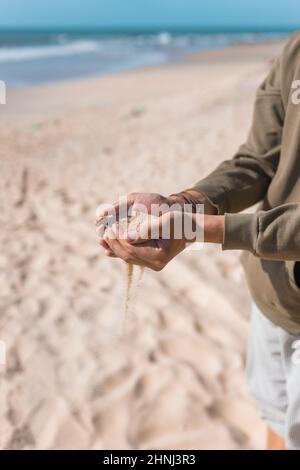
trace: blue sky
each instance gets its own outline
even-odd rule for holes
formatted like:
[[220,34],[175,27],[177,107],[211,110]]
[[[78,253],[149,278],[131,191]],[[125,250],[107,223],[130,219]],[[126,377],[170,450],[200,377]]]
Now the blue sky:
[[0,27],[48,27],[76,26],[87,27],[127,27],[131,26],[146,27],[172,26],[199,27],[219,26],[232,27],[254,26],[271,28],[277,26],[284,28],[300,24],[300,5],[299,0],[153,0],[0,0]]

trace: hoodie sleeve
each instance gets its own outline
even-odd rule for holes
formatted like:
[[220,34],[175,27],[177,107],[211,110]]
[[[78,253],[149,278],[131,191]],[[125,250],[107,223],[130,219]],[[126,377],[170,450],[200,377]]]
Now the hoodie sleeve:
[[225,214],[225,225],[223,245],[222,246],[223,250],[230,250],[234,249],[250,251],[254,255],[263,259],[276,260],[300,260],[300,204],[296,203],[289,203],[277,207],[267,211],[259,211],[253,214]]
[[192,189],[204,194],[209,201],[217,210],[218,214],[239,212],[262,200],[277,169],[280,157],[283,121],[284,121],[284,109],[281,92],[281,71],[282,53],[273,64],[267,77],[257,91],[251,128],[247,140],[239,149],[232,159],[224,161],[210,174],[195,185]]

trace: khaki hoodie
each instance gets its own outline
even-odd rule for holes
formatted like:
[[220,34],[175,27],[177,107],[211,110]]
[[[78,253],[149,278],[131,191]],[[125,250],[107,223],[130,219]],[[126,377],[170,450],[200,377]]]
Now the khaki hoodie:
[[[257,91],[252,126],[246,143],[241,146],[233,158],[222,163],[209,175],[192,188],[203,193],[220,214],[225,214],[225,232],[222,246],[224,250],[243,250],[241,258],[250,290],[256,304],[271,321],[293,334],[300,334],[300,286],[296,283],[295,272],[300,268],[300,33],[296,33],[288,41],[281,55],[274,63],[267,77]],[[259,206],[255,213],[238,213],[258,202]]]

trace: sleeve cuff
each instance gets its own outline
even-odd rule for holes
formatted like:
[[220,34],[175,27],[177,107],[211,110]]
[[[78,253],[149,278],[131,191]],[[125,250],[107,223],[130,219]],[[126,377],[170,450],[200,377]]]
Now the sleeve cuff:
[[223,250],[244,250],[252,252],[254,255],[256,252],[256,248],[259,230],[258,229],[258,216],[256,213],[250,214],[237,214],[225,213],[224,234],[223,242],[222,247]]
[[202,193],[206,197],[210,204],[216,208],[218,212],[218,215],[223,215],[228,208],[227,203],[226,193],[222,190],[220,192],[220,188],[216,187],[216,184],[204,179],[199,182],[193,187],[191,189],[198,192]]

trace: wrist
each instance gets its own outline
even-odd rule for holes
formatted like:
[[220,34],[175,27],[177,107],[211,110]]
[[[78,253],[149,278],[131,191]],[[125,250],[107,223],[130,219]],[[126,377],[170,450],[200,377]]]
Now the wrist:
[[188,190],[180,192],[181,193],[171,194],[169,197],[170,204],[178,204],[183,207],[186,203],[192,206],[194,212],[196,212],[197,205],[204,205],[203,213],[209,215],[217,215],[217,209],[210,202],[205,195],[193,189],[188,189]]
[[224,216],[210,215],[204,215],[204,242],[211,243],[223,244],[224,236],[225,218]]

